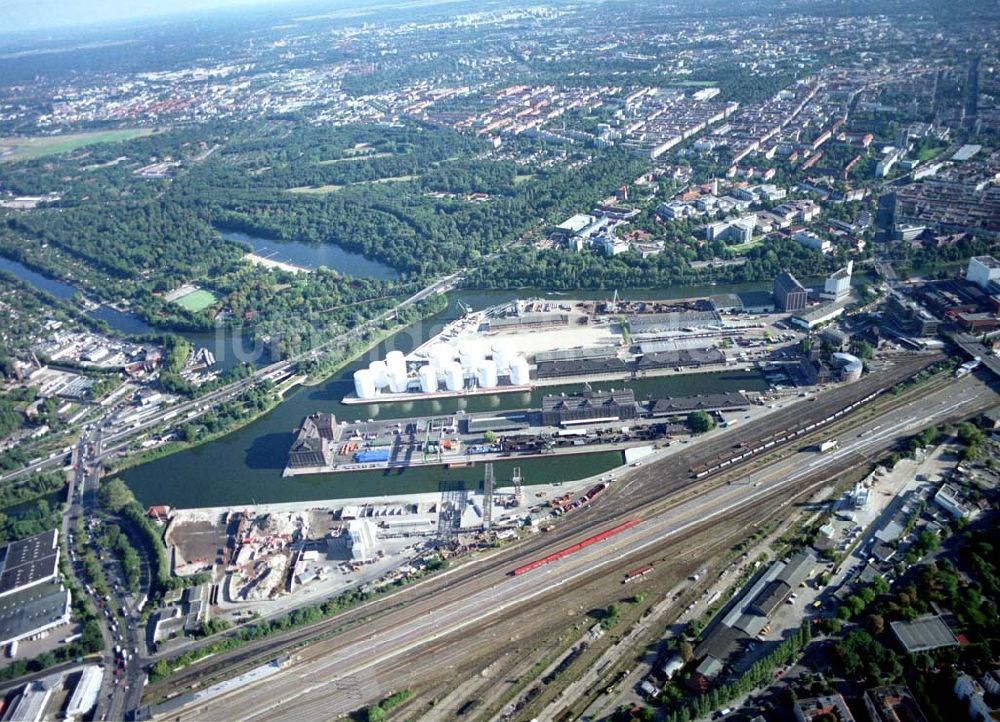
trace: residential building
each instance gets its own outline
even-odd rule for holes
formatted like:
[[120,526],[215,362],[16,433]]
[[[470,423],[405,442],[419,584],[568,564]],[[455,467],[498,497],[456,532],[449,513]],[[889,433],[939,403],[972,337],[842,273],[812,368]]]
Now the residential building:
[[890,685],[865,690],[863,697],[866,709],[872,722],[926,722],[926,717],[907,686],[903,685]]
[[806,230],[799,230],[792,234],[792,239],[804,246],[820,252],[826,254],[830,253],[832,249],[832,243],[828,240],[820,237],[812,231]]
[[795,718],[800,722],[810,722],[821,720],[825,722],[854,722],[854,718],[841,694],[834,694],[821,697],[797,700],[794,709]]

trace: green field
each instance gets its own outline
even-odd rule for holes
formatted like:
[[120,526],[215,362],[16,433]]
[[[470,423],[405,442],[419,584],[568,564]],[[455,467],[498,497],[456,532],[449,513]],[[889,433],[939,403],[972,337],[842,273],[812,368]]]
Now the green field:
[[124,141],[154,133],[154,129],[133,129],[129,130],[119,130],[99,131],[40,137],[8,137],[0,138],[0,162],[9,162],[32,159],[71,151],[93,144]]
[[174,303],[189,311],[196,313],[201,311],[209,307],[217,301],[216,297],[209,291],[203,289],[199,289],[174,300]]

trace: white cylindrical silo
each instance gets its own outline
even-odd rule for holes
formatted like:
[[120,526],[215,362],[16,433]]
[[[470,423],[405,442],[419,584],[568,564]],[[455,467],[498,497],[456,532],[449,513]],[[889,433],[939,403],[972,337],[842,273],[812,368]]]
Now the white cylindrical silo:
[[468,373],[475,373],[480,363],[483,359],[484,355],[479,345],[472,343],[466,343],[459,347],[459,358],[463,368]]
[[437,392],[437,371],[430,365],[426,365],[419,368],[418,375],[420,383],[421,391],[425,393]]
[[497,366],[495,362],[491,360],[487,360],[480,363],[477,372],[477,377],[478,385],[482,388],[493,388],[497,386]]
[[380,360],[370,362],[368,369],[372,374],[376,388],[382,388],[386,386],[388,382],[387,377],[387,366],[385,362]]
[[395,350],[390,352],[386,355],[385,362],[389,373],[390,372],[397,372],[398,375],[406,376],[406,362],[404,354],[401,351]]
[[506,374],[514,357],[515,353],[513,345],[509,340],[502,339],[492,343],[492,356],[497,368],[498,374]]
[[454,351],[449,343],[438,343],[431,348],[429,354],[429,359],[432,366],[437,370],[443,372],[449,363],[453,362],[454,356]]
[[517,386],[530,384],[529,365],[524,356],[516,355],[510,365],[510,384]]
[[444,370],[445,383],[446,387],[449,391],[461,391],[464,387],[464,377],[463,368],[460,363],[452,361]]
[[387,378],[389,389],[394,393],[401,393],[406,391],[408,380],[405,370],[400,371],[398,368],[392,369],[391,367],[387,374]]
[[369,369],[358,369],[353,375],[355,387],[355,394],[360,399],[373,399],[376,395],[376,386],[373,374]]

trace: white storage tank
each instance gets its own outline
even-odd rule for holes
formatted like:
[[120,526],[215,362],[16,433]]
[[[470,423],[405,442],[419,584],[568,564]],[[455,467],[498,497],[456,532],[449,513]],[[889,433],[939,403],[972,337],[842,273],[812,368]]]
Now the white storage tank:
[[464,387],[464,374],[462,364],[452,361],[445,369],[444,375],[446,388],[450,391],[461,391]]
[[374,377],[372,373],[369,369],[358,369],[353,375],[355,387],[355,394],[360,399],[372,399],[376,397],[376,386]]
[[477,372],[477,381],[480,388],[493,388],[497,386],[498,380],[497,366],[494,360],[485,360],[480,363]]
[[401,393],[406,391],[408,382],[408,378],[405,370],[393,369],[391,367],[387,374],[387,378],[389,389],[394,393]]
[[430,365],[426,365],[419,368],[418,374],[421,391],[425,393],[429,393],[436,392],[438,388],[437,375],[437,371]]
[[506,374],[515,356],[513,344],[508,340],[498,340],[492,344],[492,356],[497,368],[498,374]]
[[517,386],[528,385],[530,382],[529,365],[526,359],[520,355],[516,355],[510,365],[510,384]]
[[388,382],[387,375],[388,370],[385,362],[380,360],[370,362],[368,369],[373,375],[375,386],[380,389],[386,386]]
[[448,364],[452,362],[454,358],[454,352],[451,346],[446,343],[440,343],[435,345],[430,349],[429,356],[430,362],[433,367],[439,371],[444,371]]
[[404,378],[406,375],[406,363],[405,356],[401,351],[395,350],[389,352],[386,356],[385,362],[389,372],[395,372],[402,375]]
[[464,370],[469,373],[475,373],[484,357],[481,349],[477,344],[471,343],[467,343],[459,348],[459,359]]

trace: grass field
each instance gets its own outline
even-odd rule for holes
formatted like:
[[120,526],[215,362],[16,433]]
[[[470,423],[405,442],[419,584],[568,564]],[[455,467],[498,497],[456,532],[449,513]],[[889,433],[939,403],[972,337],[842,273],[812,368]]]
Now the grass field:
[[71,151],[94,144],[123,141],[153,134],[153,129],[131,129],[87,132],[52,136],[18,137],[17,136],[0,138],[0,162],[9,162],[32,159]]
[[218,299],[210,292],[203,289],[198,289],[173,301],[188,311],[196,313],[201,311],[211,306]]
[[[288,192],[298,194],[326,194],[336,192],[347,186],[340,185],[328,184],[319,186],[305,186],[295,187],[287,189]],[[358,182],[349,184],[353,186],[401,182],[407,182],[419,178],[419,175],[405,175]]]
[[307,186],[295,187],[288,189],[288,192],[299,194],[323,194],[332,193],[340,190],[345,186],[339,185],[331,185],[311,186]]

